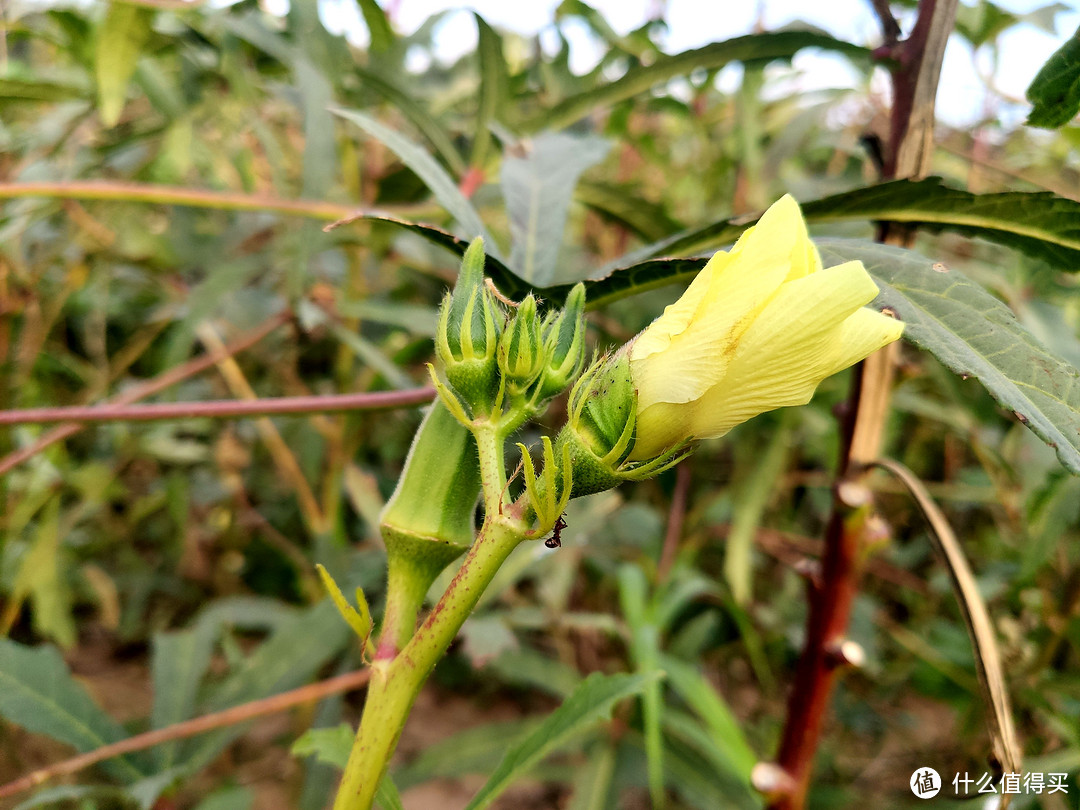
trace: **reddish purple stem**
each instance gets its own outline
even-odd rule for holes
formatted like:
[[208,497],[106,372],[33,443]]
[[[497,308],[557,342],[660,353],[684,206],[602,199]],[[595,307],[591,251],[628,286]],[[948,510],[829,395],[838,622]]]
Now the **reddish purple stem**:
[[348,411],[353,410],[381,410],[418,405],[431,401],[435,394],[434,388],[425,387],[399,391],[270,398],[251,400],[224,400],[193,402],[138,404],[111,404],[90,406],[52,407],[0,411],[0,425],[43,423],[171,420],[198,417],[221,418]]

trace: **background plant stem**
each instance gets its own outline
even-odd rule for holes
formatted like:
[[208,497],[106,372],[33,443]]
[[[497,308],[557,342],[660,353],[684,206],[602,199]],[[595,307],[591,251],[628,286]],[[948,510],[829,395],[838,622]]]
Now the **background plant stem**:
[[[843,488],[861,482],[867,465],[878,457],[886,420],[898,344],[893,344],[864,361],[856,371],[842,421],[843,439],[839,478],[835,486],[832,512],[826,531],[820,575],[810,578],[806,642],[795,677],[777,762],[785,776],[782,789],[772,794],[771,810],[801,810],[805,805],[815,755],[833,687],[844,662],[835,654],[845,637],[861,571],[867,524],[864,505],[845,502]],[[932,152],[935,96],[945,45],[955,20],[957,0],[920,0],[917,19],[908,40],[896,44],[898,29],[886,3],[874,3],[881,19],[886,42],[883,50],[897,61],[893,71],[894,103],[883,169],[886,179],[919,178],[928,174]],[[907,246],[913,237],[911,230],[900,231],[885,224],[879,232],[879,241]]]

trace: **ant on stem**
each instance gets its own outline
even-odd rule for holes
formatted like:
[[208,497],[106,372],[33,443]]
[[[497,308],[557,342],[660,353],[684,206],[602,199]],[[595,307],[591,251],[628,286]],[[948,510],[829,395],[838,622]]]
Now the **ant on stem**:
[[561,548],[561,531],[567,527],[567,523],[561,514],[557,519],[553,527],[553,535],[545,541],[545,546],[550,549]]

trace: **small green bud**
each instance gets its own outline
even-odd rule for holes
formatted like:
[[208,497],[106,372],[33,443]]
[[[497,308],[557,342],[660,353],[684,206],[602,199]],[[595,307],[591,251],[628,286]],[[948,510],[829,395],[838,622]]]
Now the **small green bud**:
[[584,349],[585,323],[584,319],[585,289],[583,284],[579,283],[568,294],[563,311],[545,320],[544,339],[545,368],[539,390],[539,398],[543,400],[555,395],[565,389],[580,373],[584,364]]
[[504,316],[500,306],[484,283],[484,261],[483,240],[478,238],[472,242],[464,255],[461,270],[453,292],[445,297],[441,308],[436,340],[436,352],[447,380],[474,414],[490,413],[498,391],[498,372],[496,358],[499,335]]
[[535,298],[530,294],[519,304],[513,317],[502,334],[498,346],[498,365],[508,392],[512,397],[521,395],[534,384],[544,369],[545,358]]

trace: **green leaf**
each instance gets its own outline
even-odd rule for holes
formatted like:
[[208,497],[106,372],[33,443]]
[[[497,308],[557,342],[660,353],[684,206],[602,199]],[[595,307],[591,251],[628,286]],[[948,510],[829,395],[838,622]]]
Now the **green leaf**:
[[573,783],[571,802],[566,810],[603,810],[610,806],[609,799],[617,760],[616,749],[611,743],[596,746],[585,765],[578,768]]
[[[209,666],[219,627],[207,622],[197,623],[192,630],[156,634],[153,640],[151,665],[154,693],[152,716],[152,728],[159,729],[190,718],[194,713],[199,687]],[[179,746],[178,741],[169,741],[157,748],[158,766],[165,770],[174,764]]]
[[[559,133],[544,133],[507,149],[502,168],[502,184],[513,240],[511,267],[521,278],[534,285],[545,286],[553,280],[562,243],[569,204],[581,173],[602,160],[610,149],[610,141],[594,136],[577,136]],[[558,279],[567,282],[578,281],[579,276]]]
[[1080,202],[1060,197],[1048,192],[1004,192],[979,195],[945,186],[940,178],[935,177],[916,182],[897,181],[837,195],[808,203],[802,207],[809,222],[825,222],[867,219],[908,223],[936,232],[945,230],[1002,244],[1071,272],[1080,271]]
[[976,48],[996,37],[1005,30],[1020,21],[1018,16],[1001,8],[995,4],[981,0],[976,6],[958,4],[955,23],[955,30]]
[[437,778],[459,778],[465,774],[490,772],[492,762],[505,753],[512,745],[541,724],[534,717],[508,721],[491,723],[470,728],[428,746],[405,766],[395,772],[396,783],[404,789]]
[[524,131],[536,131],[540,129],[561,129],[584,117],[597,108],[609,106],[647,91],[657,85],[700,69],[716,70],[734,61],[789,59],[802,48],[813,47],[836,51],[869,62],[869,50],[815,31],[776,31],[749,35],[711,44],[701,48],[659,58],[649,65],[632,69],[618,80],[567,98],[552,108],[537,115],[523,126]]
[[453,179],[427,152],[398,132],[386,126],[374,118],[358,111],[333,108],[332,112],[355,124],[388,147],[427,185],[441,205],[456,219],[470,240],[477,236],[485,237],[485,251],[498,257],[498,248],[490,236],[472,205],[459,190]]
[[268,597],[252,597],[238,596],[218,599],[200,612],[196,623],[201,627],[213,628],[212,632],[217,633],[223,625],[238,626],[248,630],[263,630],[274,632],[295,621],[296,617],[295,610],[281,601]]
[[56,641],[61,646],[67,649],[75,645],[77,633],[72,615],[71,595],[62,566],[64,559],[61,550],[60,497],[53,497],[46,506],[37,525],[29,548],[21,560],[12,588],[9,609],[17,612],[5,614],[4,621],[17,615],[18,606],[28,598],[32,601],[33,609],[32,617],[34,629],[41,635]]
[[330,330],[338,340],[351,349],[364,364],[379,372],[393,387],[400,390],[414,387],[416,383],[376,346],[355,332],[335,322],[329,322]]
[[[12,810],[36,810],[36,808],[51,808],[72,806],[93,808],[118,806],[123,807],[132,807],[136,805],[135,800],[122,788],[99,785],[62,785],[42,790],[12,808]],[[73,802],[82,802],[73,806]]]
[[1060,462],[1073,473],[1080,474],[1080,371],[1051,353],[1019,323],[1009,307],[957,271],[903,249],[852,240],[831,239],[818,242],[826,266],[852,260],[861,260],[882,290],[873,307],[891,307],[906,324],[904,338],[936,356],[947,368],[964,378],[975,377],[1001,405],[1056,450]]
[[754,573],[753,558],[755,541],[770,500],[778,489],[777,483],[788,468],[788,448],[792,441],[791,431],[781,418],[765,444],[753,443],[745,449],[753,454],[754,462],[748,466],[753,471],[737,485],[730,530],[725,543],[723,572],[734,601],[745,607],[752,603]]
[[[649,585],[641,567],[625,563],[618,571],[619,597],[620,606],[630,631],[630,652],[636,670],[644,676],[660,674],[659,658],[660,629],[657,617],[657,604],[664,594],[657,594],[657,599],[650,598]],[[653,679],[642,690],[642,721],[647,763],[649,789],[653,806],[658,807],[664,804],[664,748],[661,730],[664,708],[659,680]]]
[[[1080,271],[1080,202],[1057,196],[1049,192],[1004,192],[978,195],[945,186],[940,178],[933,177],[918,181],[897,180],[800,204],[808,223],[876,220],[907,223],[936,232],[944,230],[989,240],[1015,249],[1068,271]],[[715,249],[733,241],[758,218],[751,216],[726,219],[679,234],[622,257],[619,264],[628,265],[661,255],[683,255]]]
[[478,30],[478,47],[479,67],[481,80],[477,118],[470,162],[475,167],[482,167],[486,159],[491,140],[490,124],[494,121],[498,121],[500,110],[507,106],[509,82],[509,71],[504,57],[502,37],[478,14],[474,14]]
[[152,810],[163,793],[185,776],[180,768],[171,768],[153,774],[126,788],[127,792],[141,810]]
[[394,45],[396,38],[387,15],[375,0],[357,0],[370,36],[370,50],[375,53],[379,53],[389,50]]
[[493,660],[505,652],[517,649],[518,645],[517,637],[508,625],[504,617],[497,614],[487,614],[479,616],[472,616],[466,621],[459,634],[463,653],[473,667],[478,670],[487,666]]
[[382,777],[377,788],[375,798],[376,803],[384,810],[403,810],[402,802],[397,788],[389,774],[385,773]]
[[[0,638],[0,717],[33,733],[42,734],[70,745],[80,752],[86,752],[123,739],[127,736],[123,729],[95,704],[83,687],[74,679],[56,649],[50,646],[28,647]],[[118,757],[105,761],[102,766],[116,778],[129,783],[145,775],[130,757]]]
[[505,651],[486,666],[485,671],[493,674],[505,682],[538,690],[560,698],[566,698],[580,683],[582,679],[576,668],[568,665],[557,659],[548,657],[528,647],[522,647]]
[[[368,221],[383,222],[416,234],[433,244],[446,249],[459,258],[463,256],[469,244],[469,240],[458,237],[437,226],[379,214],[361,214],[329,225],[325,230],[338,227],[356,221]],[[525,283],[499,259],[492,255],[489,249],[489,243],[485,241],[485,274],[493,279],[503,293],[513,297],[522,297],[535,288]],[[565,285],[564,295],[570,290],[570,285]]]
[[625,37],[619,35],[597,9],[579,0],[562,0],[555,10],[555,21],[559,22],[576,17],[587,26],[591,32],[611,49],[608,53],[626,53],[641,59],[656,55],[656,45],[646,36],[633,36],[641,33],[641,29],[636,32],[632,32]]
[[342,650],[346,642],[352,639],[351,631],[339,620],[332,602],[328,599],[293,616],[292,620],[281,624],[263,644],[247,658],[242,669],[226,680],[210,699],[208,709],[220,710],[240,702],[248,701],[294,688],[304,683],[328,660]]
[[[699,763],[698,768],[713,790],[719,790],[725,797],[723,804],[726,810],[748,810],[761,807],[760,795],[741,777],[733,774],[730,761],[707,729],[695,718],[685,712],[670,708],[664,714],[664,735],[667,752],[671,757],[667,784],[682,793],[687,786],[678,773],[678,746],[685,746],[687,758],[691,756],[703,759],[704,768]],[[710,809],[717,805],[707,801],[699,805]]]
[[303,117],[304,143],[302,162],[302,196],[311,199],[321,199],[334,183],[337,173],[337,152],[335,141],[333,119],[326,110],[334,100],[333,89],[329,81],[309,59],[297,55],[292,61],[293,72]]
[[1056,129],[1070,122],[1080,110],[1080,28],[1069,40],[1050,57],[1037,74],[1026,91],[1026,97],[1034,105],[1025,122],[1030,126],[1051,129]]
[[1021,23],[1027,23],[1044,31],[1052,36],[1056,36],[1056,18],[1058,14],[1069,11],[1070,7],[1060,3],[1054,3],[1035,8],[1023,14],[1018,14],[1004,9],[988,0],[980,0],[974,7],[960,3],[957,8],[955,30],[976,48],[999,37],[1002,32]]
[[190,349],[197,326],[214,312],[230,302],[230,297],[247,284],[256,273],[265,272],[265,264],[253,257],[238,257],[234,260],[223,258],[210,267],[205,277],[188,292],[184,315],[175,325],[173,333],[169,339],[165,362],[171,365],[179,364]]
[[524,774],[548,753],[571,736],[608,717],[614,705],[620,700],[639,693],[649,684],[659,678],[659,672],[650,675],[630,674],[605,675],[594,672],[585,679],[575,692],[557,709],[542,722],[540,726],[508,751],[488,781],[467,806],[466,810],[479,810],[488,806],[517,778]]
[[298,757],[316,756],[317,760],[334,766],[343,771],[347,762],[355,735],[354,731],[346,722],[327,728],[313,728],[308,730],[293,743],[290,750],[291,754]]
[[453,172],[463,174],[467,167],[464,160],[446,131],[416,99],[414,95],[407,92],[391,80],[377,72],[354,64],[350,69],[361,81],[363,86],[381,95],[397,110],[410,120],[419,132],[424,135]]
[[725,760],[729,769],[749,788],[751,771],[758,758],[747,742],[739,724],[727,704],[706,679],[695,667],[671,656],[661,654],[661,666],[666,673],[670,686],[705,723],[712,741]]
[[605,218],[627,228],[646,242],[658,241],[684,228],[670,216],[663,205],[638,198],[639,185],[631,183],[614,184],[584,180],[578,183],[575,193],[576,199]]
[[98,33],[95,52],[95,70],[98,89],[99,113],[105,127],[112,127],[117,123],[123,110],[129,82],[134,72],[139,55],[149,35],[152,10],[138,4],[122,2],[111,2]]
[[33,101],[56,102],[85,97],[87,89],[75,83],[69,83],[45,79],[5,77],[0,79],[0,99],[6,102],[19,101]]
[[235,787],[227,787],[216,791],[207,797],[196,806],[195,810],[251,810],[255,801],[255,795],[249,788],[239,786]]
[[[587,308],[594,309],[625,297],[693,278],[707,262],[707,258],[648,259],[626,267],[620,268],[586,282]],[[548,290],[549,294],[554,295],[559,293]]]

